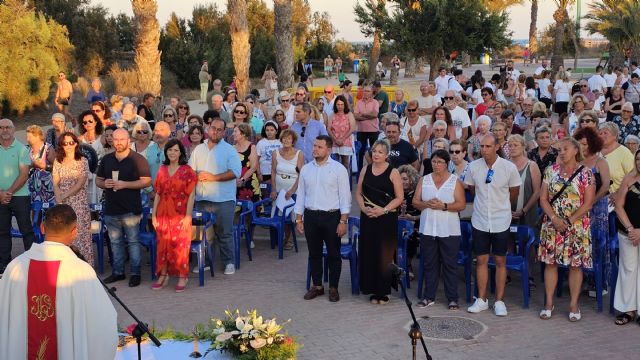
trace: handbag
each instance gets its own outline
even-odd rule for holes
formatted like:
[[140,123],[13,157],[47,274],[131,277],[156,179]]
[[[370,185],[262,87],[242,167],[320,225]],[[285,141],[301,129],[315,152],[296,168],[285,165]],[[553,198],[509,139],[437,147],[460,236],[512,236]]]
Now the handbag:
[[[585,165],[581,165],[564,184],[562,188],[555,194],[549,202],[551,206],[560,196],[566,189],[576,176],[581,172]],[[546,214],[539,218],[536,224],[536,228],[541,228],[543,221],[547,216]]]

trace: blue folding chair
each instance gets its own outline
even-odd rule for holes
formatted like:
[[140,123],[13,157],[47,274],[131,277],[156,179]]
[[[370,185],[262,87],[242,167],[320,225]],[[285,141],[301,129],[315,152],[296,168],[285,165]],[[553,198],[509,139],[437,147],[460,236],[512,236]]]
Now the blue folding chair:
[[[54,204],[50,203],[43,203],[40,201],[35,201],[31,203],[32,218],[31,221],[34,234],[35,242],[40,243],[44,241],[44,237],[40,229],[40,224],[43,218],[43,212]],[[22,234],[19,230],[12,227],[10,233],[12,238],[23,238]]]
[[251,247],[252,237],[246,223],[250,217],[253,210],[253,202],[246,200],[238,200],[236,205],[240,206],[240,212],[237,223],[233,225],[233,234],[235,250],[235,265],[236,269],[240,269],[240,243],[244,235],[249,261],[252,261],[252,254]]
[[406,288],[410,288],[410,282],[408,265],[410,260],[407,257],[407,246],[409,237],[412,235],[414,228],[414,223],[408,220],[400,219],[398,222],[398,244],[396,252],[396,264],[400,267],[405,270],[405,275],[402,280]]
[[90,204],[90,210],[98,214],[99,229],[97,233],[91,233],[92,241],[96,243],[97,255],[96,259],[97,263],[98,273],[104,273],[104,235],[106,232],[106,227],[103,220],[103,213],[102,204],[99,203],[95,204]]
[[269,228],[270,232],[271,246],[273,250],[277,243],[278,251],[278,258],[283,260],[284,250],[284,233],[285,226],[291,226],[292,236],[296,253],[298,250],[297,239],[295,233],[295,227],[291,221],[287,222],[285,214],[286,214],[288,209],[292,208],[296,203],[288,205],[282,210],[277,209],[273,217],[259,217],[256,209],[273,202],[270,198],[259,201],[253,204],[253,208],[251,212],[251,219],[250,232],[252,238],[255,226],[260,226]]
[[[457,264],[464,267],[465,282],[466,302],[471,303],[472,264],[472,254],[471,250],[472,238],[472,230],[471,223],[467,221],[460,221],[461,229],[461,242],[458,254]],[[420,267],[418,273],[418,285],[417,294],[419,299],[423,299],[424,271],[425,259],[422,251],[421,250],[420,263]]]
[[138,238],[140,244],[148,249],[150,253],[151,271],[151,277],[153,281],[156,277],[156,268],[157,246],[157,239],[155,231],[148,231],[147,226],[151,217],[152,208],[144,206],[139,227],[139,231]]
[[609,295],[609,310],[611,314],[615,314],[614,303],[614,298],[616,289],[618,272],[619,270],[619,243],[617,227],[616,226],[617,216],[615,212],[611,212],[609,215],[609,231],[608,235],[610,258],[609,258],[611,269],[609,283],[610,292]]
[[199,279],[199,286],[203,288],[204,284],[205,262],[206,262],[205,253],[210,263],[210,269],[211,277],[214,277],[214,253],[211,245],[207,240],[206,236],[207,230],[215,224],[216,216],[212,213],[195,210],[192,213],[192,226],[202,226],[196,233],[196,238],[191,241],[190,247],[190,251],[197,254]]
[[[523,308],[529,308],[529,303],[530,292],[529,283],[529,255],[532,247],[536,246],[539,242],[536,238],[534,230],[530,227],[525,225],[517,225],[517,229],[516,254],[507,254],[506,259],[506,268],[510,271],[516,271],[521,273],[521,285],[523,296]],[[491,291],[495,292],[495,268],[496,266],[494,256],[489,257],[488,265],[491,270]]]
[[[352,295],[359,295],[359,278],[357,249],[360,229],[360,217],[349,217],[348,222],[348,244],[341,244],[340,254],[342,259],[348,259],[350,266],[351,281]],[[323,249],[323,281],[328,283],[328,255],[326,245]],[[311,285],[311,271],[310,264],[308,261],[307,278],[306,288],[309,290]]]

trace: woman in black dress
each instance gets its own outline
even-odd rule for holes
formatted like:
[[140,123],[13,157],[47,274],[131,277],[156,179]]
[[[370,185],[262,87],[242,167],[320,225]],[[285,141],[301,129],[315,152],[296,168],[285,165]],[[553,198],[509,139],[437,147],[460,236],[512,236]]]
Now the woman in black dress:
[[391,146],[387,140],[379,140],[374,143],[371,150],[372,163],[361,172],[356,193],[356,199],[361,209],[360,240],[358,245],[359,259],[360,289],[363,294],[371,294],[370,301],[375,304],[385,304],[389,301],[389,297],[392,279],[388,267],[393,262],[398,240],[398,210],[404,199],[402,182],[399,172],[387,162]]

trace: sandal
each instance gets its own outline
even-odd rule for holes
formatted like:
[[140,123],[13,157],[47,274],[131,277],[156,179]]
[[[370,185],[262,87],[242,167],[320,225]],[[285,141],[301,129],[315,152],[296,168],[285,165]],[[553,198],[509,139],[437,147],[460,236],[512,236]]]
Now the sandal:
[[168,285],[169,278],[168,274],[161,274],[158,278],[158,280],[152,286],[152,290],[159,290],[163,288]]
[[448,305],[448,309],[453,311],[458,310],[459,310],[459,304],[455,301],[450,301]]
[[541,310],[539,315],[540,319],[545,320],[547,320],[551,318],[552,317],[552,313],[554,309],[553,305],[551,309],[543,309]]
[[415,305],[418,307],[422,308],[431,306],[436,303],[435,302],[434,300],[426,299],[426,298],[421,300]]
[[634,316],[630,315],[631,314],[625,312],[616,316],[615,324],[618,325],[625,325],[633,321],[634,320]]
[[577,313],[570,312],[569,315],[569,321],[572,322],[576,322],[580,320],[581,320],[581,312],[579,308],[577,312]]

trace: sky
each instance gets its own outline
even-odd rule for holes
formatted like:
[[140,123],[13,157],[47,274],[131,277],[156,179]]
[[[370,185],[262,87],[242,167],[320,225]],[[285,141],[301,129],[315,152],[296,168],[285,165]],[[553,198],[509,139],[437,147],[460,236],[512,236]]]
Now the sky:
[[[344,38],[349,41],[370,41],[361,34],[352,9],[359,0],[308,0],[313,11],[328,12],[335,27],[338,31],[336,39]],[[225,9],[227,0],[158,0],[158,16],[161,26],[165,25],[171,12],[175,12],[179,17],[190,18],[194,5],[212,3],[217,4],[219,9]],[[509,9],[511,19],[509,29],[513,34],[512,39],[527,39],[530,22],[530,2],[525,0],[523,5],[517,5]],[[537,26],[539,31],[545,28],[549,23],[553,22],[552,14],[556,6],[554,0],[538,0],[539,5]],[[100,1],[92,0],[92,4],[101,4],[115,14],[122,12],[133,15],[129,0],[118,0]],[[588,12],[588,4],[596,0],[582,0],[582,17]],[[575,17],[576,11],[575,6],[570,12],[570,16]],[[272,8],[274,2],[266,0],[267,5]]]

